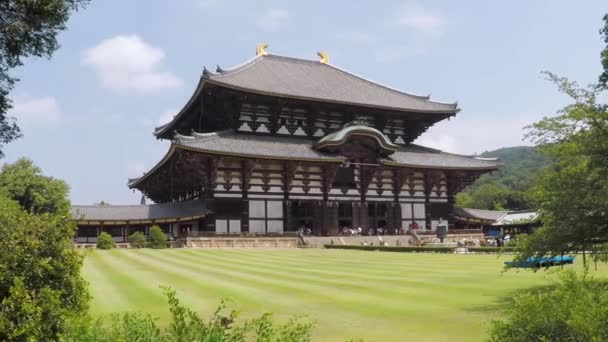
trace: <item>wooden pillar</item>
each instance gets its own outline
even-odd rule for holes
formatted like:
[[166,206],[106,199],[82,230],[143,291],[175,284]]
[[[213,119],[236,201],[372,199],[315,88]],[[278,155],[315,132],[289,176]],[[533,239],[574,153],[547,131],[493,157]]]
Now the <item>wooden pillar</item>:
[[431,176],[429,172],[425,172],[424,176],[424,180],[425,186],[424,184],[425,206],[425,229],[428,229],[427,230],[432,228],[431,213],[431,208],[430,197],[432,190],[433,185],[432,181]]

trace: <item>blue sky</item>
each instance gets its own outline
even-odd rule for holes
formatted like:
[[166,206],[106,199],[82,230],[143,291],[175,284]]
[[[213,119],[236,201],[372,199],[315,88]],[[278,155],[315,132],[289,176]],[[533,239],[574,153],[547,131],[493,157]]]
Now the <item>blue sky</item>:
[[462,110],[455,118],[435,126],[419,139],[419,143],[453,152],[469,154],[506,146],[522,145],[522,127],[546,115],[551,115],[568,101],[539,72],[549,70],[586,84],[595,81],[600,72],[599,55],[602,45],[598,32],[603,14],[608,12],[608,3],[604,1],[396,1],[298,1],[158,0],[93,0],[87,9],[74,15],[59,38],[62,46],[51,59],[30,59],[14,73],[21,79],[12,95],[15,107],[11,112],[23,128],[23,138],[6,146],[6,162],[24,156],[31,158],[48,174],[69,182],[73,204],[91,204],[102,200],[115,204],[138,203],[140,194],[126,188],[127,178],[139,176],[162,158],[169,144],[152,137],[153,128],[179,110],[191,96],[204,65],[213,71],[218,64],[227,69],[253,57],[256,43],[263,41],[269,43],[269,53],[316,59],[316,51],[327,51],[332,64],[384,84],[416,94],[431,94],[433,99],[441,101],[459,101]]

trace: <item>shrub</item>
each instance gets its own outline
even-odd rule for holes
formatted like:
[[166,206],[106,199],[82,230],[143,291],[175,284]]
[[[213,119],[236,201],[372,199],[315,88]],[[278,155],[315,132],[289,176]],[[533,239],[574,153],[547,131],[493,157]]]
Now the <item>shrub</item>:
[[590,278],[586,275],[579,275],[571,271],[565,271],[560,274],[559,280],[552,286],[516,295],[507,310],[506,319],[491,322],[490,331],[490,342],[546,341],[608,341],[608,285],[605,281],[601,282]]
[[98,236],[97,243],[97,248],[107,250],[107,249],[111,249],[115,247],[115,243],[111,235],[106,232],[100,232],[102,233]]
[[120,341],[230,341],[236,342],[253,341],[310,341],[313,323],[301,318],[292,318],[282,325],[274,322],[271,314],[265,314],[255,319],[237,324],[238,314],[235,310],[226,313],[226,301],[222,301],[209,320],[202,319],[196,312],[181,304],[174,290],[167,288],[163,288],[169,302],[170,322],[166,327],[162,328],[158,325],[157,320],[147,313],[129,312],[121,315],[115,314],[109,317],[110,324],[103,319],[92,319],[88,316],[70,321],[70,327],[64,335],[62,340],[67,341],[101,342]]
[[144,234],[140,232],[135,232],[129,236],[128,240],[130,247],[135,248],[141,248],[145,247],[146,242],[146,238]]
[[167,247],[167,236],[162,230],[159,226],[155,225],[151,227],[150,228],[150,229],[148,241],[148,245],[151,249],[152,248],[158,249]]

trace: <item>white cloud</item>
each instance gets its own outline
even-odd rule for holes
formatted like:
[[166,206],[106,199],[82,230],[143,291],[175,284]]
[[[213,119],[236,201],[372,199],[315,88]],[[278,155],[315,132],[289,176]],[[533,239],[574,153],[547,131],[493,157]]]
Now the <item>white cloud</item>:
[[161,126],[172,121],[174,117],[178,112],[177,110],[173,109],[169,110],[167,110],[161,114],[157,122],[159,126]]
[[286,23],[289,17],[288,11],[283,9],[277,8],[271,8],[266,10],[258,20],[257,19],[256,25],[260,28],[264,30],[271,31],[276,31],[283,27]]
[[445,23],[443,16],[428,10],[420,6],[411,4],[402,6],[398,12],[394,22],[397,26],[406,29],[412,30],[423,33],[441,33]]
[[18,124],[25,126],[43,126],[52,125],[58,122],[61,115],[61,111],[55,98],[50,96],[37,97],[25,96],[18,96],[13,99],[12,108],[9,112],[9,116],[17,117]]
[[183,84],[182,80],[170,72],[161,69],[165,54],[163,49],[151,46],[145,42],[137,35],[119,35],[102,41],[94,47],[85,50],[83,63],[94,69],[101,81],[104,87],[121,91],[145,93],[155,92],[166,89],[178,88]]
[[525,127],[542,118],[541,114],[523,114],[508,117],[494,118],[481,118],[461,116],[458,115],[449,121],[445,120],[431,127],[428,132],[424,133],[417,139],[415,143],[425,146],[439,149],[448,152],[464,154],[473,154],[505,147],[528,145],[532,144],[528,141],[524,141]]

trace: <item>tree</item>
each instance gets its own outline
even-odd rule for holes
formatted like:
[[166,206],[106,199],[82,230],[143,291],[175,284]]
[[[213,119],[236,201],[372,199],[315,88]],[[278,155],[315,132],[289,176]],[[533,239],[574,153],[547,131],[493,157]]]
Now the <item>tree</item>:
[[97,240],[97,248],[100,249],[105,249],[103,250],[111,249],[115,247],[115,242],[112,237],[111,235],[106,232],[101,232],[98,237]]
[[69,190],[69,188],[65,182],[43,175],[41,169],[33,164],[31,160],[25,158],[21,158],[12,164],[5,164],[0,171],[0,194],[5,196],[18,202],[21,207],[28,211],[36,214],[49,213],[68,214],[70,209],[70,204],[67,198]]
[[50,58],[52,54],[59,46],[56,38],[58,33],[65,29],[65,25],[71,13],[86,6],[89,0],[48,0],[42,1],[20,0],[5,0],[0,3],[0,157],[3,157],[2,146],[21,136],[20,131],[13,118],[8,117],[7,112],[12,107],[8,95],[18,80],[10,75],[10,70],[23,64],[23,59],[29,57],[45,57]]
[[166,248],[167,242],[167,236],[158,225],[153,225],[150,229],[148,241],[148,247],[158,249],[162,248]]
[[556,117],[545,118],[533,125],[527,136],[538,144],[542,152],[553,160],[553,166],[544,171],[536,185],[531,189],[531,196],[540,208],[543,226],[522,244],[518,259],[523,259],[532,256],[557,255],[573,251],[592,251],[596,261],[607,256],[601,251],[608,240],[608,105],[599,103],[598,99],[603,89],[594,85],[582,89],[576,83],[547,72],[549,79],[557,85],[559,89],[570,97],[574,102],[560,111]]
[[604,27],[600,29],[600,33],[603,38],[604,42],[606,45],[602,51],[600,56],[603,69],[603,71],[599,77],[599,81],[600,85],[606,89],[608,89],[608,13],[603,17],[604,23]]
[[22,209],[16,201],[0,196],[0,263],[0,341],[37,341],[56,340],[65,329],[67,321],[74,317],[85,313],[88,305],[88,295],[86,283],[81,276],[82,256],[72,246],[75,226],[70,216],[64,213],[58,214],[54,213],[34,214]]

